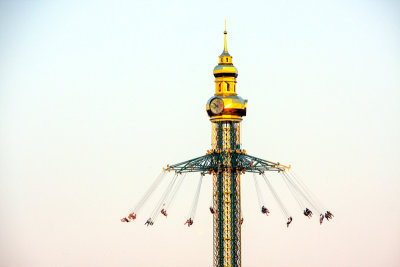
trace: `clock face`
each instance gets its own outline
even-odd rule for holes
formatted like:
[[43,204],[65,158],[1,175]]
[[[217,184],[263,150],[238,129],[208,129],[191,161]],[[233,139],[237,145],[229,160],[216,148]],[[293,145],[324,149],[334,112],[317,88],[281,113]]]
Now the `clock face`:
[[219,114],[223,111],[224,107],[224,103],[222,99],[218,98],[214,98],[210,103],[210,108],[212,113],[215,114]]

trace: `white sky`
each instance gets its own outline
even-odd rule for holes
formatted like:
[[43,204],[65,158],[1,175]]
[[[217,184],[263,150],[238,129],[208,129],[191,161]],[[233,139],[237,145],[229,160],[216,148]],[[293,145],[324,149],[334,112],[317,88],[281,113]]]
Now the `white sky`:
[[123,224],[118,220],[125,215],[146,190],[163,166],[202,155],[209,149],[211,130],[204,104],[214,91],[212,70],[223,48],[223,25],[226,17],[228,28],[228,49],[239,72],[237,90],[242,97],[249,100],[248,113],[242,125],[242,143],[248,153],[269,160],[292,164],[303,180],[336,216],[333,221],[320,226],[316,218],[311,221],[306,220],[277,176],[271,177],[294,217],[293,225],[288,230],[278,208],[271,203],[271,216],[265,217],[259,211],[251,175],[243,176],[242,183],[244,223],[242,229],[242,266],[400,266],[400,104],[400,3],[396,1],[204,1],[61,1],[0,1],[0,218],[0,266],[212,266],[212,219],[208,210],[211,194],[210,177],[203,185],[195,224],[189,230],[184,225],[195,190],[197,175],[188,176],[167,221],[163,218],[151,229],[143,225],[158,199],[152,198],[135,223]]

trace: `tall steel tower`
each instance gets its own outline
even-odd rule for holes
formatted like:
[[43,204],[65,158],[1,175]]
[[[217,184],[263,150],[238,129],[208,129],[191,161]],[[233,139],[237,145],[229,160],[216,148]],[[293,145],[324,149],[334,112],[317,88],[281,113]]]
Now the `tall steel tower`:
[[241,152],[240,147],[240,125],[242,117],[246,115],[246,111],[247,101],[238,96],[236,90],[236,79],[238,75],[237,70],[232,63],[232,56],[228,53],[227,46],[227,32],[225,27],[224,35],[225,35],[224,49],[222,53],[219,57],[219,61],[213,72],[215,79],[215,95],[210,98],[207,103],[206,108],[212,124],[212,148],[211,152],[218,155],[219,170],[213,172],[213,205],[217,213],[213,220],[213,234],[214,266],[241,266],[241,210],[240,187],[240,176],[241,170],[237,169],[236,158],[236,152]]
[[166,167],[168,171],[174,170],[176,173],[197,172],[207,173],[213,175],[213,207],[215,211],[213,218],[213,261],[215,267],[241,266],[241,196],[240,177],[247,171],[262,174],[266,171],[283,171],[288,167],[248,155],[241,146],[240,135],[240,125],[243,116],[246,116],[247,101],[238,96],[236,88],[238,72],[232,62],[232,57],[227,50],[227,33],[225,24],[224,35],[225,39],[223,52],[219,57],[219,61],[213,72],[215,79],[215,94],[207,101],[206,109],[212,124],[212,147],[204,156]]

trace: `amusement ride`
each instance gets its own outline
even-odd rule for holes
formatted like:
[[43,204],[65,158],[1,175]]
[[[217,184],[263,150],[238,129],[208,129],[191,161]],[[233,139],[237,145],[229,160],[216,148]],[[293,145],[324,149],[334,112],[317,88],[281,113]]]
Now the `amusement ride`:
[[[264,183],[279,207],[285,219],[288,228],[294,219],[275,190],[267,173],[272,172],[278,173],[289,189],[305,217],[311,218],[316,212],[321,225],[323,221],[332,219],[334,215],[324,207],[318,199],[292,170],[290,164],[288,166],[249,155],[242,147],[240,134],[241,122],[246,113],[247,101],[237,94],[237,81],[238,71],[232,63],[232,58],[227,49],[227,34],[225,22],[224,40],[224,49],[213,72],[215,79],[215,94],[207,101],[206,110],[211,122],[212,134],[212,145],[205,155],[179,163],[171,165],[167,165],[127,216],[121,219],[122,222],[131,222],[137,219],[140,210],[161,182],[166,178],[170,178],[168,185],[149,217],[146,217],[145,225],[152,227],[160,214],[167,217],[169,209],[187,174],[195,172],[199,173],[198,183],[188,217],[185,223],[188,227],[193,226],[203,178],[207,175],[211,175],[213,187],[212,203],[209,208],[213,218],[213,267],[241,267],[241,226],[244,220],[242,216],[241,205],[241,174],[252,173],[258,199],[260,212],[268,216],[270,212],[264,200],[260,183]],[[172,178],[166,175],[173,172]]]

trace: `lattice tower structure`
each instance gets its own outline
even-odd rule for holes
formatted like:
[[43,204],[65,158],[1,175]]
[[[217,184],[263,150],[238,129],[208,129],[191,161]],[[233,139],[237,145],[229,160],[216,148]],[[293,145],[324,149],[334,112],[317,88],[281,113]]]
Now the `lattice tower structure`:
[[246,116],[247,100],[238,96],[236,87],[238,72],[232,62],[232,56],[228,53],[226,37],[227,33],[226,28],[224,32],[225,38],[224,49],[213,72],[215,79],[215,94],[207,101],[206,110],[212,125],[212,148],[207,151],[206,155],[172,165],[167,165],[166,171],[174,171],[178,174],[197,172],[213,175],[213,208],[215,212],[213,219],[213,267],[241,267],[241,204],[240,181],[241,174],[248,172],[262,174],[267,171],[283,171],[289,167],[249,155],[241,148],[240,132],[242,117]]
[[214,266],[241,266],[241,222],[240,187],[240,172],[236,169],[237,165],[236,154],[231,153],[240,148],[240,122],[230,121],[219,121],[212,123],[212,133],[213,139],[212,148],[220,152],[221,155],[218,164],[220,167],[217,172],[213,174],[213,207],[217,212],[213,219],[213,234]]
[[241,266],[241,215],[240,192],[240,175],[241,171],[238,167],[238,160],[236,151],[240,151],[240,125],[242,118],[246,113],[247,101],[238,96],[236,92],[236,79],[238,75],[237,69],[232,65],[232,58],[228,52],[226,38],[227,33],[225,28],[224,34],[225,38],[224,49],[219,58],[218,64],[214,69],[213,73],[215,77],[215,95],[208,100],[206,109],[212,124],[212,150],[216,156],[217,171],[213,171],[213,207],[216,213],[213,219],[213,247],[214,267],[231,266]]

